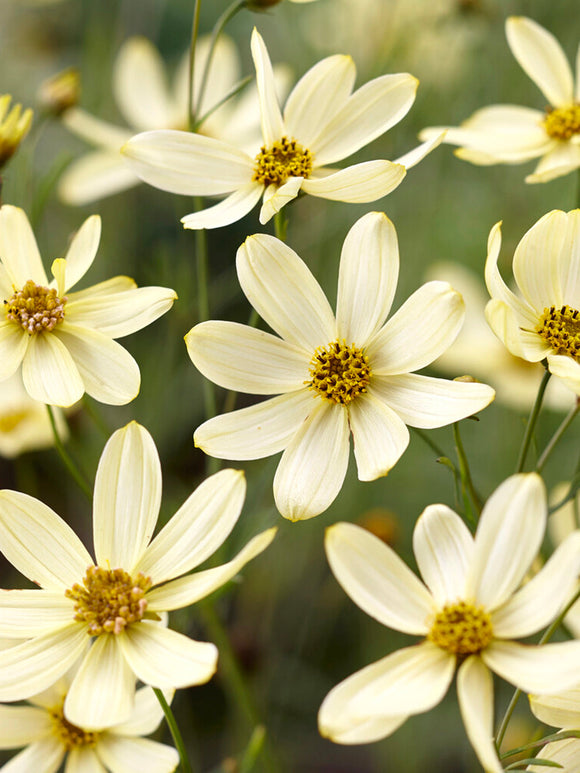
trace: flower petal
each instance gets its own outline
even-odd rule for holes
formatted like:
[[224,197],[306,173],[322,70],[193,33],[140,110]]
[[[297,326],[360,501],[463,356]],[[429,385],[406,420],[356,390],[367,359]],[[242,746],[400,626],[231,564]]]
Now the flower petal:
[[336,578],[346,592],[361,609],[384,625],[406,633],[424,635],[428,632],[428,620],[434,611],[434,603],[430,593],[393,550],[371,533],[353,524],[339,523],[326,530],[325,547],[330,566]]
[[303,348],[311,357],[318,346],[327,344],[336,339],[336,325],[333,312],[322,289],[306,265],[294,251],[281,241],[267,234],[257,234],[247,238],[238,250],[236,260],[239,281],[243,291],[252,305],[269,326],[290,343]]
[[0,382],[6,380],[16,372],[22,363],[26,353],[30,339],[21,327],[9,320],[0,320]]
[[119,639],[120,646],[132,669],[141,681],[154,687],[164,688],[171,687],[179,688],[202,684],[208,681],[215,674],[218,652],[214,644],[195,641],[155,623],[143,621],[137,625],[129,627]]
[[241,187],[225,199],[217,204],[186,216],[181,219],[184,229],[210,229],[223,227],[239,220],[251,211],[260,198],[264,189],[263,183],[252,182]]
[[545,358],[551,349],[548,343],[541,338],[537,333],[533,332],[537,326],[537,317],[532,328],[523,328],[526,322],[521,319],[511,306],[500,300],[492,299],[487,304],[485,308],[485,319],[494,333],[511,354],[531,362],[539,362]]
[[353,434],[354,450],[359,480],[366,481],[387,475],[390,470],[397,462],[409,444],[409,433],[402,419],[383,401],[370,393],[361,396],[349,405],[348,413],[350,428]]
[[[81,227],[74,236],[65,257],[66,263],[66,291],[76,284],[85,274],[92,264],[98,249],[101,233],[101,218],[97,215],[93,215],[85,220]],[[67,304],[67,314],[69,308]]]
[[[163,710],[156,696],[151,687],[143,687],[136,690],[133,709],[129,718],[124,722],[115,725],[114,730],[114,735],[129,736],[133,736],[148,735],[154,732],[163,720],[164,716]],[[173,698],[174,690],[165,690],[165,698],[169,705]]]
[[83,206],[94,202],[107,196],[124,191],[140,183],[140,179],[133,171],[125,159],[117,152],[106,150],[98,150],[86,154],[68,165],[59,180],[57,189],[60,200],[64,203],[71,206]]
[[303,177],[298,176],[296,177],[290,177],[285,183],[280,186],[272,185],[268,186],[264,192],[263,202],[259,216],[259,220],[262,225],[266,223],[288,203],[297,197],[304,181]]
[[372,202],[386,195],[395,189],[406,175],[406,170],[404,166],[385,160],[374,160],[353,165],[321,177],[312,177],[304,180],[302,184],[302,190],[310,195],[330,200],[358,203]]
[[402,156],[394,160],[393,163],[402,165],[408,170],[416,165],[443,142],[447,131],[442,131],[428,139]]
[[349,438],[348,415],[343,406],[332,404],[321,398],[320,405],[315,407],[290,441],[283,454],[274,478],[274,496],[277,508],[284,517],[294,521],[314,517],[328,508],[339,493],[347,471],[349,452]]
[[576,687],[553,695],[538,696],[530,695],[530,707],[534,715],[543,723],[559,728],[574,728],[580,726],[580,687]]
[[32,744],[23,750],[2,767],[3,773],[30,773],[30,771],[38,771],[42,770],[42,773],[57,773],[60,767],[66,752],[62,744],[57,739],[53,737],[43,739]]
[[153,535],[160,507],[162,482],[159,456],[152,437],[148,431],[133,420],[127,425],[113,433],[102,452],[95,480],[93,532],[97,564],[102,567],[121,568],[130,573],[141,558]]
[[93,560],[75,533],[54,511],[38,500],[28,495],[16,491],[2,490],[0,494],[0,548],[5,557],[23,574],[33,582],[50,591],[62,592],[81,580],[88,566],[93,564]]
[[251,37],[251,50],[256,72],[256,78],[259,97],[262,132],[264,142],[267,147],[272,146],[275,141],[280,140],[285,133],[283,120],[276,93],[276,85],[270,59],[264,41],[255,27]]
[[224,388],[254,394],[273,394],[291,392],[302,389],[309,376],[309,358],[303,349],[264,331],[237,323],[224,321],[209,321],[200,323],[190,330],[185,338],[188,353],[194,365],[207,378]]
[[572,688],[580,684],[580,641],[577,640],[539,645],[525,645],[513,642],[495,640],[480,654],[486,665],[504,679],[528,693],[549,694]]
[[96,753],[95,749],[89,746],[76,747],[69,751],[66,760],[65,773],[109,773],[102,764]]
[[48,713],[42,709],[26,706],[0,706],[0,749],[9,749],[21,747],[41,740],[45,736],[52,735],[53,723]]
[[73,603],[65,597],[62,588],[58,591],[32,590],[0,590],[0,636],[23,639],[29,638],[52,631],[70,622],[74,618]]
[[0,210],[0,258],[10,277],[11,281],[16,288],[20,288],[29,280],[46,287],[48,282],[34,234],[24,210],[10,205],[3,205]]
[[[22,374],[24,385],[29,395],[39,402],[66,407],[72,405],[81,398],[85,390],[85,386],[74,360],[68,349],[55,333],[49,332],[34,335],[30,337],[27,350],[22,365]],[[61,323],[60,328],[66,323]]]
[[134,771],[145,770],[149,773],[172,773],[177,767],[179,763],[179,755],[176,749],[161,743],[147,739],[139,738],[122,738],[107,732],[98,742],[98,754],[106,766],[114,773],[120,773],[126,771]]
[[124,128],[119,127],[95,117],[79,107],[73,107],[65,111],[61,119],[66,128],[90,144],[107,150],[117,154],[122,145],[129,140],[134,132]]
[[189,497],[156,537],[142,555],[135,568],[147,576],[151,576],[155,585],[183,574],[201,563],[212,554],[227,538],[237,521],[243,505],[246,489],[245,477],[243,471],[226,469],[206,478]]
[[129,277],[120,275],[104,281],[83,290],[73,292],[69,294],[69,303],[76,305],[80,305],[80,301],[85,302],[101,296],[108,296],[120,293],[137,288],[135,281]]
[[560,142],[548,152],[541,159],[533,173],[524,178],[526,183],[541,183],[548,182],[561,176],[566,175],[580,167],[580,146],[571,142]]
[[362,345],[380,329],[390,310],[397,285],[399,269],[399,254],[397,236],[394,225],[383,213],[371,212],[359,219],[348,232],[342,248],[338,284],[337,311],[336,315],[339,340]]
[[[549,743],[542,747],[541,752],[537,755],[544,760],[548,760],[558,765],[561,769],[570,773],[577,773],[580,759],[580,744],[577,738],[570,738],[563,740]],[[525,769],[531,773],[545,773],[546,769],[546,765],[535,765],[531,764]]]
[[481,765],[487,773],[503,773],[503,767],[500,763],[495,750],[493,738],[493,679],[488,669],[483,663],[479,657],[471,656],[460,666],[457,677],[457,689],[460,708],[467,735]]
[[566,355],[557,355],[549,354],[547,358],[548,362],[548,368],[552,374],[556,376],[577,395],[580,395],[580,363]]

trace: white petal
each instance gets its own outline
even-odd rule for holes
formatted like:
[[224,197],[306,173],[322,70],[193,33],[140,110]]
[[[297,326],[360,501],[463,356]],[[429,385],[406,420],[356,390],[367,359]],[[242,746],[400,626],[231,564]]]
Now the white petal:
[[114,152],[118,152],[122,145],[130,139],[132,134],[128,129],[121,128],[97,118],[77,107],[73,107],[65,111],[61,120],[68,129],[87,142],[98,147]]
[[243,471],[226,469],[206,478],[190,496],[154,539],[137,564],[136,569],[151,577],[155,585],[187,572],[204,561],[226,540],[237,521],[243,505],[246,489],[245,477]]
[[527,321],[518,316],[517,312],[510,306],[502,301],[493,299],[489,301],[485,308],[485,317],[491,329],[511,354],[531,362],[539,362],[545,358],[550,350],[549,344],[540,337],[537,333],[533,332],[537,326],[537,316],[532,327],[527,327]]
[[20,288],[29,280],[46,287],[48,282],[34,234],[24,210],[10,205],[3,205],[0,210],[0,258],[9,275],[11,280],[15,287]]
[[104,281],[83,290],[73,292],[69,294],[69,303],[79,306],[81,301],[85,302],[101,296],[109,296],[122,293],[128,290],[136,289],[137,286],[134,280],[126,276],[120,275]]
[[57,773],[65,755],[65,751],[62,745],[54,737],[50,737],[37,742],[29,746],[14,757],[2,767],[2,773],[29,773],[32,771],[42,771],[42,773]]
[[38,500],[28,495],[16,491],[2,490],[0,494],[0,548],[5,557],[21,572],[33,582],[48,590],[63,591],[81,580],[88,566],[93,564],[93,560],[73,530],[51,509]]
[[503,767],[498,759],[494,744],[493,733],[493,680],[488,668],[484,665],[479,657],[471,656],[460,666],[457,677],[457,689],[460,708],[466,732],[480,762],[486,773],[503,773]]
[[481,656],[487,666],[503,678],[528,693],[545,694],[554,693],[577,686],[580,682],[580,641],[576,640],[542,645],[523,645],[519,643],[495,640],[482,652]]
[[264,142],[267,147],[272,146],[275,141],[281,139],[284,134],[284,124],[276,93],[276,87],[270,59],[264,41],[255,27],[251,37],[251,50],[256,72],[257,85],[259,96],[262,131]]
[[136,422],[132,422],[112,434],[103,451],[99,463],[95,483],[93,532],[97,564],[102,567],[121,568],[130,573],[141,558],[153,535],[160,507],[162,482],[159,456],[152,437],[147,430]]
[[239,220],[251,211],[260,198],[264,189],[261,183],[252,182],[241,187],[225,199],[217,204],[186,216],[181,219],[184,229],[210,229],[223,227]]
[[467,585],[467,596],[473,594],[477,602],[490,611],[501,605],[516,588],[529,568],[539,549],[544,535],[547,515],[546,493],[542,479],[535,473],[513,475],[502,483],[487,500],[480,518],[475,538],[475,551]]
[[72,405],[81,398],[85,390],[85,386],[70,352],[63,342],[52,332],[35,334],[29,340],[29,344],[22,365],[23,382],[28,393],[32,398],[40,402],[66,407]]
[[354,203],[366,203],[375,201],[393,191],[400,183],[407,173],[404,166],[385,160],[374,160],[353,165],[318,178],[312,177],[305,180],[302,184],[302,190],[308,194],[326,199]]
[[506,20],[506,34],[511,51],[522,68],[536,84],[551,104],[555,107],[568,106],[574,101],[573,78],[570,66],[560,44],[552,34],[532,19],[512,16]]
[[537,696],[530,696],[530,707],[534,715],[544,723],[559,728],[574,728],[580,726],[580,687],[576,687],[553,695]]
[[549,354],[547,358],[548,362],[548,368],[552,374],[556,376],[570,389],[577,395],[580,395],[580,363],[566,355],[557,355]]
[[125,773],[125,771],[147,771],[147,773],[172,773],[177,767],[179,763],[179,754],[175,748],[151,740],[140,738],[121,738],[107,732],[98,742],[98,754],[106,766],[114,773]]
[[430,593],[393,550],[372,534],[353,524],[339,523],[326,530],[325,547],[330,566],[339,583],[358,606],[384,625],[410,634],[425,635],[428,631],[428,620],[434,612],[434,603]]
[[295,391],[304,387],[305,382],[309,380],[309,358],[302,348],[280,339],[266,332],[237,323],[224,321],[208,321],[196,325],[185,337],[188,353],[194,365],[205,377],[224,388],[254,394],[274,394]]
[[288,394],[284,394],[258,404],[212,418],[198,427],[194,435],[195,445],[211,456],[238,461],[261,458],[277,453],[286,447],[300,426],[315,407],[313,392],[307,389]]
[[61,587],[60,591],[30,590],[0,590],[0,636],[24,639],[47,633],[71,622],[74,616],[73,603],[65,597]]
[[397,236],[394,225],[383,213],[371,212],[359,219],[349,231],[344,242],[341,254],[338,284],[337,311],[336,316],[339,339],[344,339],[348,343],[363,344],[380,329],[390,310],[397,284],[399,269],[399,256]]
[[312,358],[315,349],[336,339],[336,325],[333,312],[322,289],[306,265],[294,251],[278,239],[265,234],[257,234],[246,239],[237,251],[236,264],[239,281],[246,296],[259,314],[282,338],[306,350]]
[[282,185],[278,187],[274,185],[268,186],[264,192],[263,204],[260,211],[259,220],[262,225],[266,223],[288,203],[297,197],[303,184],[304,178],[297,175],[297,177],[291,177]]
[[164,688],[171,687],[180,688],[205,683],[215,674],[218,654],[217,648],[213,644],[194,641],[178,633],[156,624],[143,621],[128,628],[120,638],[120,646],[132,669],[141,681],[154,687]]
[[[545,760],[549,760],[560,765],[562,770],[566,771],[566,773],[580,773],[580,741],[576,738],[569,738],[564,740],[546,744],[540,751],[537,756]],[[546,765],[531,765],[525,769],[531,773],[545,773],[546,769]]]
[[409,444],[409,433],[403,421],[388,405],[370,392],[354,400],[348,410],[349,423],[353,436],[355,456],[359,480],[366,481],[385,476],[397,462]]
[[135,677],[123,654],[119,644],[120,635],[106,634],[97,637],[91,646],[72,682],[64,704],[64,713],[67,720],[77,726],[86,729],[99,729],[112,726],[127,719],[132,711],[135,688]]
[[474,546],[472,537],[466,525],[456,513],[443,504],[427,506],[418,520],[413,533],[413,548],[420,572],[431,593],[437,606],[442,607],[447,603],[459,600],[463,597],[467,573],[472,560]]
[[66,762],[64,773],[108,773],[106,769],[100,761],[96,753],[95,749],[89,746],[83,746],[74,748],[68,752]]
[[48,713],[44,710],[27,706],[0,706],[0,749],[8,749],[21,747],[40,740],[44,737],[52,734],[53,724]]
[[443,131],[440,133],[435,135],[411,150],[402,156],[394,160],[393,163],[402,165],[408,170],[416,165],[443,142],[447,132]]
[[101,231],[101,218],[97,215],[93,215],[86,220],[74,236],[65,257],[66,261],[66,291],[76,284],[84,275],[92,264],[99,246]]
[[4,381],[14,374],[20,366],[25,356],[30,339],[23,329],[18,325],[8,320],[0,322],[0,381]]
[[292,438],[283,454],[274,478],[274,496],[277,508],[284,517],[294,521],[314,517],[327,509],[338,495],[346,474],[349,452],[349,431],[347,410],[342,406],[332,404],[320,397],[320,405],[316,406]]
[[132,170],[127,162],[121,155],[119,151],[98,150],[85,155],[70,164],[65,170],[59,180],[57,189],[59,198],[66,204],[74,206],[82,206],[92,203],[110,195],[124,191],[140,183],[140,179]]
[[[148,735],[154,732],[163,720],[164,713],[156,695],[150,687],[142,687],[136,691],[133,709],[129,718],[124,722],[115,725],[114,730],[115,735],[132,736]],[[166,700],[170,705],[174,695],[173,689],[164,691]]]
[[580,167],[580,146],[571,142],[558,142],[540,161],[533,173],[524,178],[526,183],[541,183],[548,182],[561,176],[567,175]]

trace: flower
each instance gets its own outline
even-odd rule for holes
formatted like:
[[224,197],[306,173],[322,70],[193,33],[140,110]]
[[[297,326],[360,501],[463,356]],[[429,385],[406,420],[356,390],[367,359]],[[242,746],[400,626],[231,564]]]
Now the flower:
[[281,394],[263,403],[210,419],[195,431],[194,442],[209,455],[231,459],[256,459],[285,450],[274,480],[274,496],[281,515],[294,521],[322,513],[338,495],[346,473],[352,431],[359,479],[366,481],[388,474],[410,441],[406,425],[428,428],[443,426],[483,409],[494,397],[493,389],[483,384],[448,381],[412,374],[430,363],[453,341],[463,321],[462,297],[445,282],[430,282],[417,290],[385,325],[397,284],[399,262],[397,238],[393,223],[382,213],[373,212],[361,217],[348,233],[341,252],[336,318],[319,284],[296,253],[276,238],[260,234],[248,238],[237,252],[237,273],[243,291],[260,316],[282,337],[231,322],[212,321],[199,324],[185,336],[190,359],[205,376],[225,388],[256,394]]
[[576,394],[580,396],[580,209],[567,213],[555,210],[545,215],[529,229],[517,246],[513,260],[513,273],[520,295],[513,293],[502,280],[497,264],[501,245],[501,223],[497,223],[490,232],[485,273],[486,284],[491,297],[485,309],[486,319],[494,332],[511,353],[530,362],[537,362],[546,359],[548,369]]
[[225,540],[238,520],[246,492],[243,471],[223,470],[205,480],[152,541],[161,499],[161,472],[158,454],[150,434],[134,421],[112,434],[100,459],[95,483],[93,528],[96,564],[70,527],[53,510],[34,498],[15,491],[0,490],[0,549],[9,561],[41,589],[0,591],[0,636],[30,639],[3,652],[0,664],[0,701],[13,701],[28,698],[55,683],[91,645],[70,685],[64,705],[65,720],[85,729],[99,729],[125,722],[132,712],[135,680],[163,689],[199,684],[209,680],[215,671],[218,651],[213,644],[197,642],[158,623],[159,614],[193,604],[233,578],[246,563],[263,551],[274,538],[275,528],[255,536],[230,562],[195,574],[179,577],[207,559]]
[[[59,195],[66,204],[83,205],[137,185],[141,181],[120,154],[120,149],[137,132],[156,129],[187,129],[189,63],[189,51],[183,56],[170,90],[167,84],[165,67],[158,50],[147,38],[137,36],[128,39],[121,47],[114,66],[113,89],[118,106],[130,129],[113,125],[94,117],[80,108],[69,109],[63,116],[63,124],[75,134],[97,148],[71,164],[60,178]],[[226,141],[238,141],[241,147],[253,149],[259,146],[258,100],[255,85],[247,87],[241,95],[229,99],[220,106],[240,81],[240,66],[235,45],[228,37],[219,36],[199,112],[201,122],[197,129],[200,134]],[[194,75],[194,98],[199,99],[202,75],[210,45],[210,37],[201,37],[196,44]],[[280,67],[275,75],[277,89],[284,94],[287,89],[288,73]]]
[[89,216],[74,237],[64,259],[56,259],[52,265],[53,282],[48,282],[33,232],[23,210],[5,204],[0,210],[0,297],[3,301],[0,317],[0,383],[11,376],[21,367],[24,385],[30,397],[44,403],[70,407],[86,392],[100,402],[115,405],[128,403],[138,394],[140,383],[139,368],[133,357],[114,339],[128,335],[150,324],[170,308],[177,296],[172,289],[160,287],[137,288],[131,278],[119,276],[77,292],[68,292],[84,275],[93,262],[100,241],[101,223],[99,216]]
[[[547,696],[529,696],[531,710],[538,719],[545,724],[565,730],[580,730],[580,688],[577,687],[558,694]],[[537,756],[543,759],[557,763],[564,771],[572,773],[580,768],[580,738],[568,738],[563,740],[551,742],[542,747]],[[546,767],[538,765],[530,765],[525,769],[534,773],[543,773]]]
[[[553,513],[548,520],[548,533],[554,546],[558,546],[573,532],[580,527],[580,523],[576,521],[580,516],[580,489],[576,495]],[[567,628],[573,633],[576,638],[580,638],[580,599],[571,608],[567,614],[564,621]],[[556,486],[549,499],[554,507],[565,498],[570,490],[570,483],[563,482]]]
[[[541,158],[534,172],[524,179],[529,183],[546,182],[580,168],[580,81],[575,88],[572,72],[561,46],[553,35],[532,19],[512,16],[506,20],[506,33],[509,46],[518,63],[539,88],[550,104],[545,111],[511,105],[493,105],[479,110],[458,128],[448,128],[443,142],[461,146],[455,153],[458,157],[479,165],[522,163],[532,159]],[[422,130],[420,136],[424,141],[442,132],[442,126]]]
[[265,223],[301,191],[322,198],[359,203],[374,201],[397,187],[410,167],[417,163],[440,142],[441,137],[436,137],[394,162],[378,160],[358,164],[338,171],[328,166],[354,153],[401,120],[413,104],[418,81],[407,73],[382,76],[371,81],[351,94],[356,74],[354,62],[347,56],[332,56],[322,60],[305,74],[289,95],[283,115],[278,102],[269,55],[261,36],[254,28],[251,45],[259,93],[263,146],[255,158],[234,144],[185,132],[168,131],[146,132],[131,139],[123,149],[135,172],[146,182],[164,190],[185,195],[213,196],[228,195],[223,201],[209,208],[182,218],[185,229],[216,228],[232,223],[247,214],[263,196],[259,222]]
[[8,94],[0,96],[0,168],[4,166],[16,151],[22,141],[28,133],[32,122],[33,113],[31,109],[27,109],[22,112],[22,106],[17,104],[10,109],[10,105],[12,97]]
[[566,602],[580,566],[580,531],[575,532],[556,551],[541,571],[523,587],[519,587],[542,542],[547,516],[545,487],[538,474],[516,474],[502,483],[485,504],[474,538],[458,515],[442,504],[428,506],[416,524],[413,539],[414,553],[425,585],[412,573],[392,549],[356,525],[342,522],[327,529],[325,544],[330,567],[344,590],[359,607],[383,624],[406,633],[425,637],[421,643],[397,651],[347,678],[329,692],[319,711],[319,727],[322,735],[342,744],[368,743],[386,737],[396,730],[409,716],[429,710],[443,698],[456,670],[459,704],[468,737],[485,771],[495,773],[503,771],[492,742],[493,702],[492,671],[526,691],[544,694],[570,688],[580,681],[580,641],[540,645],[523,645],[512,640],[531,635],[552,621]]
[[[149,686],[136,691],[134,707],[127,720],[102,730],[88,730],[70,723],[64,716],[63,707],[74,673],[74,668],[46,691],[29,698],[29,705],[15,706],[0,705],[0,749],[27,747],[0,770],[40,770],[44,773],[56,773],[65,759],[67,771],[87,770],[106,771],[113,773],[172,773],[180,761],[175,748],[141,737],[153,733],[163,718],[163,713],[157,698]],[[173,691],[166,693],[166,699],[171,702]]]

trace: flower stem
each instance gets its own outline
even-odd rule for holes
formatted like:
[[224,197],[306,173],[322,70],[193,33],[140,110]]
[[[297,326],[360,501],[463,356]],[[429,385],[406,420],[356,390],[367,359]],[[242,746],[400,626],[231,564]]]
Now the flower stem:
[[174,715],[161,689],[157,688],[152,688],[160,704],[177,750],[180,758],[180,764],[182,773],[193,773],[191,764],[188,757],[181,733]]
[[287,233],[288,223],[288,219],[284,210],[283,209],[274,214],[274,222],[275,236],[282,241],[285,242]]
[[112,430],[108,426],[89,396],[85,393],[82,399],[84,408],[87,413],[95,425],[107,439],[112,434]]
[[471,501],[477,512],[478,517],[481,514],[482,504],[481,500],[474,486],[469,467],[467,458],[461,437],[458,422],[453,422],[453,433],[458,460],[461,480],[461,485],[465,508],[466,518],[474,525],[478,522],[474,515],[471,508]]
[[571,409],[558,428],[544,450],[539,459],[536,466],[536,472],[540,473],[544,467],[547,461],[554,449],[577,415],[580,411],[580,399],[577,399],[575,404]]
[[54,438],[55,447],[68,471],[90,502],[92,501],[92,491],[90,486],[82,474],[65,448],[59,434],[52,406],[46,405],[47,410]]
[[529,416],[517,463],[516,473],[522,472],[524,468],[527,455],[536,424],[540,411],[544,395],[551,373],[546,369],[543,375],[537,394],[535,401]]
[[195,52],[198,36],[201,0],[195,0],[193,16],[189,55],[188,104],[188,122],[189,130],[192,131],[195,124],[196,114],[196,107],[194,103],[193,87],[195,71]]

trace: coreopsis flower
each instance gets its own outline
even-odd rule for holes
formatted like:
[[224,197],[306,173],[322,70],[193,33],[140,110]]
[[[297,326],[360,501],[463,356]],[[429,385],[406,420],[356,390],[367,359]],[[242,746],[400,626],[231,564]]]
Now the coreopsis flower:
[[[63,708],[74,673],[72,669],[56,683],[41,693],[30,697],[27,705],[14,706],[0,705],[0,749],[25,748],[0,768],[1,772],[38,770],[44,773],[56,773],[64,761],[67,772],[88,771],[118,773],[173,773],[179,762],[179,755],[173,747],[142,737],[154,732],[163,719],[163,711],[151,687],[140,688],[136,693],[133,710],[126,721],[100,730],[80,728],[64,718]],[[166,699],[171,702],[173,691],[166,693]]]
[[429,505],[418,520],[413,537],[414,554],[424,582],[420,581],[389,546],[354,524],[338,523],[327,530],[325,544],[330,566],[339,583],[357,605],[381,623],[402,632],[423,637],[423,641],[393,653],[344,680],[327,695],[319,711],[319,732],[339,744],[371,743],[392,734],[411,715],[424,712],[441,702],[457,670],[457,689],[461,712],[469,740],[486,772],[502,773],[492,740],[493,704],[493,672],[527,692],[546,694],[570,688],[580,681],[580,641],[540,645],[521,644],[513,640],[528,637],[550,623],[562,608],[575,582],[580,564],[580,531],[575,532],[559,547],[541,571],[523,587],[519,587],[541,545],[547,518],[546,494],[542,480],[536,473],[515,475],[503,482],[485,504],[474,538],[460,517],[445,505]]
[[149,184],[174,193],[204,196],[227,196],[219,204],[181,218],[185,228],[195,229],[225,226],[243,217],[263,198],[259,222],[264,223],[301,192],[327,199],[358,203],[376,201],[397,187],[410,167],[417,163],[440,142],[441,137],[436,137],[395,161],[377,160],[354,165],[338,171],[330,166],[356,152],[402,119],[413,104],[418,81],[407,73],[387,75],[374,79],[352,93],[356,72],[352,58],[345,56],[332,56],[322,60],[306,73],[291,92],[282,113],[276,92],[271,62],[262,37],[254,29],[251,42],[259,95],[263,145],[254,157],[234,144],[185,132],[168,131],[146,132],[131,139],[123,149],[134,171]]
[[31,109],[22,110],[22,104],[16,104],[10,110],[10,105],[12,98],[9,94],[0,96],[0,168],[3,167],[16,151],[20,144],[27,134],[31,126],[33,114]]
[[[455,153],[458,157],[478,165],[487,165],[499,163],[516,164],[539,158],[535,171],[524,179],[529,183],[546,182],[580,168],[580,81],[575,86],[572,71],[560,44],[553,35],[533,20],[525,17],[509,17],[506,22],[506,33],[509,46],[519,64],[538,87],[550,105],[544,111],[512,105],[493,105],[479,110],[458,128],[448,127],[443,142],[461,146]],[[425,140],[439,134],[443,127],[434,127],[422,131],[420,137]]]
[[[547,696],[530,695],[530,707],[535,716],[543,723],[562,730],[580,730],[580,688],[577,687],[558,694]],[[558,764],[565,773],[573,773],[580,769],[580,738],[567,738],[562,740],[551,742],[542,747],[537,756],[541,758]],[[534,773],[544,773],[547,766],[531,765],[525,769]]]
[[513,261],[513,272],[519,294],[512,292],[501,278],[497,265],[501,246],[501,222],[495,225],[489,234],[485,278],[491,298],[486,307],[486,318],[494,332],[512,354],[530,362],[546,360],[548,369],[576,394],[580,396],[580,209],[566,213],[556,209],[542,217],[524,236],[515,250]]
[[[188,115],[189,51],[184,54],[170,88],[164,63],[156,47],[145,37],[131,37],[123,44],[116,60],[113,73],[113,90],[119,109],[130,128],[122,127],[103,121],[76,107],[64,112],[63,124],[75,134],[96,148],[67,167],[59,182],[59,195],[66,204],[83,205],[137,185],[141,181],[120,153],[120,149],[137,132],[158,129],[187,129]],[[201,121],[197,129],[200,134],[238,143],[244,149],[258,147],[260,135],[257,92],[254,84],[250,85],[239,95],[222,102],[241,80],[240,63],[234,43],[228,37],[220,36],[216,46],[205,89],[197,112]],[[203,72],[210,45],[209,37],[198,39],[195,55],[193,94],[194,102],[199,99]],[[286,93],[288,79],[286,70],[280,69],[275,74],[277,90]]]
[[115,405],[128,403],[138,394],[140,383],[139,367],[130,353],[114,340],[141,329],[169,310],[177,296],[172,289],[160,287],[137,288],[133,280],[124,276],[119,276],[80,291],[69,292],[89,269],[95,257],[100,240],[101,222],[98,216],[89,217],[74,236],[64,259],[56,259],[52,265],[53,281],[48,281],[32,229],[23,210],[5,204],[0,210],[0,297],[2,304],[0,315],[0,383],[21,369],[25,389],[33,399],[47,404],[70,406],[87,393],[100,402]]
[[[580,518],[580,490],[575,496],[553,512],[548,521],[548,533],[554,546],[558,546],[574,531],[580,527],[580,522],[576,519]],[[570,609],[565,618],[565,624],[576,638],[580,638],[580,599]],[[569,490],[570,482],[563,482],[556,486],[550,497],[553,508],[565,498]]]
[[335,316],[319,284],[298,255],[279,239],[262,234],[249,237],[237,252],[237,273],[243,291],[252,305],[280,337],[232,322],[210,321],[197,325],[185,336],[190,359],[205,376],[225,388],[254,394],[279,395],[262,403],[210,419],[195,431],[194,442],[209,455],[236,460],[256,459],[285,450],[274,479],[274,496],[281,515],[294,521],[322,513],[338,495],[346,473],[352,432],[359,480],[370,481],[389,472],[410,442],[407,425],[425,428],[440,427],[482,410],[495,396],[488,385],[431,378],[413,373],[429,364],[452,342],[461,325],[464,312],[461,296],[445,282],[429,282],[416,291],[386,324],[398,280],[399,258],[395,227],[383,213],[368,213],[353,225],[344,242],[339,269],[337,311]]
[[207,682],[215,671],[218,653],[213,643],[197,642],[160,624],[160,614],[197,602],[234,577],[244,565],[267,547],[274,537],[275,528],[257,535],[228,563],[193,574],[185,574],[207,559],[227,539],[239,516],[246,492],[243,471],[223,470],[205,480],[152,540],[161,499],[161,472],[158,454],[150,434],[134,421],[111,436],[100,459],[95,483],[93,528],[95,561],[69,526],[54,511],[33,497],[7,489],[0,492],[0,549],[9,561],[41,589],[0,591],[0,636],[29,639],[3,652],[0,664],[0,701],[10,702],[30,697],[52,686],[80,657],[81,665],[73,678],[64,703],[65,720],[88,731],[127,722],[133,708],[135,680],[160,689],[178,688]]

